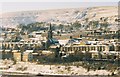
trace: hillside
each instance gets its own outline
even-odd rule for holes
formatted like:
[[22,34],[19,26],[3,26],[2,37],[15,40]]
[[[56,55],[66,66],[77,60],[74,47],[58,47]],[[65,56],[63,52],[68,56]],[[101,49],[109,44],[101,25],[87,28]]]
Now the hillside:
[[61,24],[59,23],[65,24],[72,23],[76,21],[80,21],[81,23],[85,23],[85,19],[88,18],[89,21],[94,20],[100,20],[101,16],[102,17],[106,18],[109,23],[114,24],[115,24],[115,19],[117,19],[118,14],[118,10],[117,6],[102,6],[100,7],[81,8],[75,8],[61,9],[47,10],[43,10],[37,11],[39,10],[35,11],[37,10],[31,11],[25,11],[13,12],[5,13],[1,14],[0,22],[1,21],[3,22],[0,25],[4,26],[5,27],[14,27],[19,24],[27,24],[35,22],[49,22],[57,24]]

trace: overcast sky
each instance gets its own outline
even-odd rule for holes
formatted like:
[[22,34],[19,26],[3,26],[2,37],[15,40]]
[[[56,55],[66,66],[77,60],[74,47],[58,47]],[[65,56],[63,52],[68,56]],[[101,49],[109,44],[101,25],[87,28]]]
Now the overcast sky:
[[70,8],[74,8],[87,7],[102,6],[117,6],[118,4],[118,2],[114,2],[110,1],[106,2],[108,1],[104,2],[105,1],[101,2],[95,2],[97,1],[93,2],[95,1],[87,2],[83,2],[85,1],[81,2],[2,2],[1,5],[1,12],[7,12],[20,11],[35,10],[40,10],[55,9]]

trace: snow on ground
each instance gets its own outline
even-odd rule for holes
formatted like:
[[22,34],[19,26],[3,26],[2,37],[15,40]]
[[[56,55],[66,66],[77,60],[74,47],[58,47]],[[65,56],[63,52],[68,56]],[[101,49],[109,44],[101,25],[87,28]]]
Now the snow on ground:
[[70,40],[68,39],[64,40],[58,40],[61,45],[64,45]]
[[[25,62],[27,63],[23,62],[21,62],[17,63],[17,64],[12,66],[11,68],[6,71],[9,72],[14,72],[27,73],[38,74],[39,73],[44,74],[59,75],[108,75],[109,74],[110,76],[111,72],[104,70],[98,70],[94,71],[90,70],[88,73],[87,69],[84,68],[80,66],[78,67],[74,66],[70,66],[56,65],[45,65],[32,63]],[[19,68],[24,69],[22,68],[27,68],[23,70],[18,70]]]
[[0,60],[0,69],[6,69],[13,65],[13,61],[11,60]]

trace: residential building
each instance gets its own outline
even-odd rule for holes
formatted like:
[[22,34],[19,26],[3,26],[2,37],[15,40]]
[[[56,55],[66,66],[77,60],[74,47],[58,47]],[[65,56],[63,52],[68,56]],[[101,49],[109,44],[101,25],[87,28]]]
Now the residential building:
[[34,60],[33,59],[33,53],[32,55],[33,51],[34,50],[27,50],[23,53],[22,60],[22,61],[26,62]]
[[13,51],[13,55],[14,61],[22,61],[22,53],[21,52],[17,50],[13,50],[12,53]]

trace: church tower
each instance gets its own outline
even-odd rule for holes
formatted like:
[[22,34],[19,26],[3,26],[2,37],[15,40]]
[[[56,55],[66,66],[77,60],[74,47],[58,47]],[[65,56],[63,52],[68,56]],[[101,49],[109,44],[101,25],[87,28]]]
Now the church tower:
[[48,32],[47,41],[45,47],[45,49],[48,49],[51,43],[50,44],[52,37],[53,39],[52,34],[52,27],[50,22],[50,26]]
[[52,39],[52,27],[50,22],[50,26],[48,32],[48,39]]

